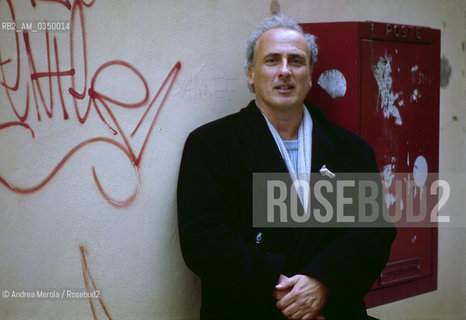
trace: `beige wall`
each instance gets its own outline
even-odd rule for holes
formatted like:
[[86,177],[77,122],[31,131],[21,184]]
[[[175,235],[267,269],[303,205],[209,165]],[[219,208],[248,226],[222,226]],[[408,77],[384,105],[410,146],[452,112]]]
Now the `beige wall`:
[[[0,89],[0,177],[4,183],[0,185],[0,290],[31,292],[85,288],[85,279],[94,281],[101,292],[101,304],[95,304],[96,318],[107,319],[105,309],[113,319],[194,319],[199,306],[199,282],[184,266],[179,250],[176,223],[175,190],[179,160],[185,138],[189,131],[207,121],[237,110],[250,100],[242,67],[244,42],[252,26],[270,13],[271,0],[214,1],[98,1],[82,9],[86,34],[82,38],[79,14],[74,15],[73,35],[68,32],[56,34],[60,71],[70,70],[73,51],[75,75],[61,76],[61,91],[56,77],[40,79],[42,99],[36,82],[31,80],[32,69],[23,37],[19,33],[19,76],[15,33],[0,31],[0,63],[3,67],[0,80],[14,88],[17,74],[19,81],[16,90]],[[427,26],[442,29],[442,55],[449,61],[452,71],[448,86],[441,89],[440,146],[440,171],[466,172],[466,97],[465,66],[466,2],[459,0],[357,1],[279,0],[280,11],[302,22],[360,20],[386,21]],[[445,227],[439,231],[439,287],[437,291],[369,310],[370,314],[386,319],[463,319],[465,313],[465,229]],[[0,298],[0,319],[88,319],[92,317],[88,300]],[[28,1],[12,1],[17,21],[70,20],[70,10],[61,4],[37,1],[36,8]],[[53,36],[49,37],[49,56],[45,34],[39,31],[29,36],[36,72],[48,72],[48,55],[52,73],[56,65]],[[165,88],[150,109],[151,102],[172,68],[179,71],[167,79],[174,84],[170,91]],[[75,100],[80,114],[84,114],[89,101],[96,102],[84,123],[79,123],[74,104]],[[0,22],[11,19],[7,1],[0,1]],[[459,213],[465,202],[456,200],[451,206],[450,216]],[[25,121],[30,129],[17,124],[27,108],[28,87],[30,106]],[[130,134],[148,108],[150,112],[134,136]],[[121,108],[115,100],[131,104],[143,101],[138,108]],[[74,100],[68,90],[71,86],[85,94]],[[98,94],[114,99],[99,99],[87,90],[92,87]],[[168,91],[168,97],[159,114],[155,112]],[[103,119],[119,133],[115,136],[96,111],[100,111]],[[144,101],[146,90],[143,83],[147,83],[148,99]],[[63,107],[70,117],[65,121]],[[51,116],[45,111],[52,107]]]

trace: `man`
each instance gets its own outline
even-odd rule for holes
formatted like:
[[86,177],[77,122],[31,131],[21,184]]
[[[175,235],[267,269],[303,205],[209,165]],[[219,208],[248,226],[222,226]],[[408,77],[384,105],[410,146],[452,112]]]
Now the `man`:
[[201,278],[202,288],[201,319],[367,319],[363,298],[386,263],[394,233],[394,229],[350,228],[254,228],[252,224],[252,182],[254,172],[288,172],[293,178],[298,173],[318,172],[324,163],[335,172],[377,172],[373,150],[356,136],[341,128],[330,123],[315,107],[303,104],[311,85],[312,65],[316,59],[317,51],[313,36],[304,34],[295,22],[283,16],[272,16],[264,21],[251,35],[248,43],[246,63],[249,87],[255,92],[256,99],[239,112],[207,124],[192,132],[186,142],[180,168],[178,187],[178,211],[180,240],[183,256],[188,267]]

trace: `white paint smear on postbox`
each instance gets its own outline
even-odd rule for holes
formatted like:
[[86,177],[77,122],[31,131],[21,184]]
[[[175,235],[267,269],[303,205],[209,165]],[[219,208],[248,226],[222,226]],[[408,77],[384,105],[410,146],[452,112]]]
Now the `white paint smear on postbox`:
[[[372,66],[373,74],[377,82],[379,91],[378,96],[377,106],[377,110],[379,109],[379,105],[383,112],[384,118],[388,119],[394,116],[396,125],[402,125],[402,121],[400,113],[395,103],[399,97],[399,94],[392,91],[392,85],[393,81],[391,75],[391,64],[390,66],[391,57],[379,57],[379,60],[377,64]],[[398,104],[399,108],[404,104],[402,99]]]
[[319,76],[318,85],[323,89],[334,99],[344,96],[346,92],[347,86],[346,80],[343,74],[338,70],[334,69],[330,69],[325,71]]
[[420,155],[416,159],[414,163],[413,171],[413,175],[415,184],[419,187],[423,186],[427,180],[428,168],[427,162],[424,156]]

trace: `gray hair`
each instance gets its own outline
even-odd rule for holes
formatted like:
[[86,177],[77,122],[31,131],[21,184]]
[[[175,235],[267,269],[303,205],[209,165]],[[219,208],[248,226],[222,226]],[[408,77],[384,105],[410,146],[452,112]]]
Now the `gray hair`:
[[[247,41],[246,48],[246,57],[244,63],[244,68],[247,75],[248,71],[248,67],[252,67],[254,63],[254,55],[258,40],[264,33],[272,29],[278,28],[282,28],[291,29],[296,31],[300,33],[306,40],[309,48],[310,54],[310,67],[312,68],[313,64],[317,58],[318,49],[317,45],[315,41],[315,36],[310,34],[304,33],[301,27],[292,19],[280,14],[281,15],[273,15],[267,18],[262,22],[256,26],[255,30],[251,33]],[[252,86],[248,85],[251,92],[254,92],[254,88]]]

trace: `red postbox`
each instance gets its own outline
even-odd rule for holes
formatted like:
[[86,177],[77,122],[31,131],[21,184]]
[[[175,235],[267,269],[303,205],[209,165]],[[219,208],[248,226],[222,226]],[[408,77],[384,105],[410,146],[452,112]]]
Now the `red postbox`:
[[[309,23],[301,24],[305,32],[316,35],[319,48],[319,55],[313,71],[313,86],[307,99],[315,104],[332,120],[362,137],[375,149],[379,169],[383,173],[382,180],[388,191],[395,187],[390,185],[390,178],[401,172],[418,180],[412,190],[417,198],[427,197],[425,184],[433,179],[438,172],[439,138],[440,39],[440,30],[417,26],[372,22],[334,22],[330,23]],[[437,227],[430,224],[422,224],[417,227],[405,224],[397,225],[398,231],[388,263],[366,298],[367,306],[371,307],[434,290],[437,286]],[[402,214],[406,214],[406,199],[397,199],[398,195],[389,192],[384,196],[389,211],[397,208]],[[435,203],[432,196],[427,204],[427,213]]]

